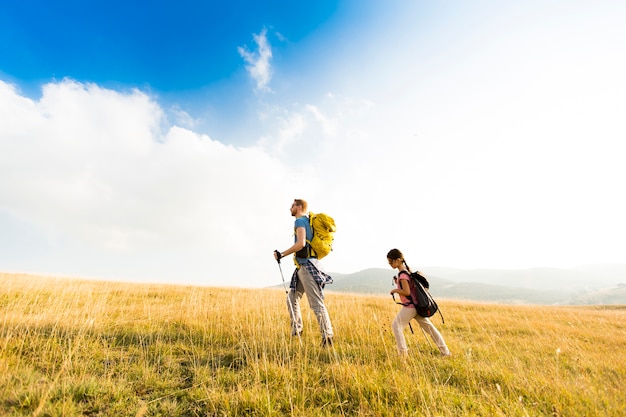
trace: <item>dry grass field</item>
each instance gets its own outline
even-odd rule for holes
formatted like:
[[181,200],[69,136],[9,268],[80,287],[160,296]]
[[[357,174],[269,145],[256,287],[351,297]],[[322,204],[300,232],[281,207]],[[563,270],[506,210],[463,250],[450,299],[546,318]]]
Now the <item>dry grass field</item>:
[[302,338],[290,338],[284,291],[193,287],[99,282],[0,273],[0,416],[471,416],[625,416],[626,404],[626,307],[553,307],[490,305],[439,299],[446,321],[444,325],[438,316],[433,318],[454,354],[451,359],[442,359],[419,330],[406,336],[412,352],[405,362],[398,358],[390,324],[398,309],[389,296],[327,294],[327,304],[336,333],[335,348],[321,349],[316,323],[308,305],[303,308],[305,328]]

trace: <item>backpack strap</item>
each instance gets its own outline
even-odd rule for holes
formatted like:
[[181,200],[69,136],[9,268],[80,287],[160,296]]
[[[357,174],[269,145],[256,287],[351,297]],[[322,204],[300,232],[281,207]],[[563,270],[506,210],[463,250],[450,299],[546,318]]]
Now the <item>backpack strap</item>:
[[409,279],[408,280],[409,284],[410,294],[406,296],[409,301],[408,305],[409,304],[412,304],[417,310],[417,306],[418,307],[416,303],[413,299],[411,295],[414,289],[415,284],[413,283],[413,279],[412,275],[409,271],[403,270],[399,272],[398,276],[403,273],[407,275]]
[[[313,220],[314,214],[310,212],[309,211],[308,217],[310,229],[312,234],[311,239],[312,240],[314,239],[315,233],[313,225]],[[308,257],[317,257],[311,245],[311,241],[310,240],[306,240],[306,246],[305,246],[308,252]]]
[[[414,305],[412,306],[416,307],[415,304],[412,299],[411,295],[406,296],[409,301],[408,303],[404,303],[396,301],[395,298],[395,293],[391,295],[395,303],[400,305],[407,306]],[[408,280],[410,288],[411,290],[411,285],[413,285],[411,281],[411,276],[409,272],[405,270],[403,270],[398,273],[398,277],[403,273],[407,275],[409,279]]]
[[[313,251],[310,244],[310,240],[306,239],[306,235],[305,237],[305,247],[296,252],[295,256],[301,258],[306,258],[317,257],[313,255]],[[310,212],[309,215],[304,217],[307,217],[310,229],[313,235],[312,217],[312,215]]]
[[[418,272],[416,279],[421,286],[426,290],[426,294],[431,300],[437,304],[433,298],[429,291],[429,284],[426,278]],[[417,309],[418,307],[416,303],[415,303],[410,295],[406,298],[410,301],[407,303],[397,302],[395,298],[395,294],[392,294],[392,297],[395,303],[400,305],[407,306],[413,305]],[[413,282],[413,278],[412,274],[405,270],[403,270],[398,273],[398,276],[403,273],[407,274],[409,277],[409,285],[415,285]],[[446,324],[442,313],[440,308],[437,306],[437,311],[442,319],[442,323]],[[422,279],[425,281],[426,285],[422,284]],[[411,333],[413,330],[411,327]]]

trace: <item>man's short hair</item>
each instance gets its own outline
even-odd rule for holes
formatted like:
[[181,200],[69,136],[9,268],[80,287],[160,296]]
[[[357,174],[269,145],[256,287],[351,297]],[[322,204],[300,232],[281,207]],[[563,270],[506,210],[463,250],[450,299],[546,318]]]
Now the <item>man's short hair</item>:
[[304,212],[308,211],[307,210],[307,203],[305,200],[301,199],[294,199],[294,203],[302,207]]

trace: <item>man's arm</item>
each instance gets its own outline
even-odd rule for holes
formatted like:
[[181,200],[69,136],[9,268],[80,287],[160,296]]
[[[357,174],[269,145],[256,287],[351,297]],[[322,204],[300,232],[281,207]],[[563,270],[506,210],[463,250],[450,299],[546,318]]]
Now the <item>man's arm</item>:
[[[296,227],[296,241],[291,247],[284,251],[280,253],[281,257],[285,257],[302,249],[306,246],[306,231],[305,227]],[[278,254],[274,253],[275,258],[278,259]]]

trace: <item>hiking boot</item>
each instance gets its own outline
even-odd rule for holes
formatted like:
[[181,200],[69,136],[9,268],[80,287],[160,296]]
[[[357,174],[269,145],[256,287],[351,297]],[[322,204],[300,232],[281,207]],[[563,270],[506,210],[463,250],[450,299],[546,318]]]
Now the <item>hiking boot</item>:
[[324,337],[322,340],[321,346],[324,347],[332,347],[333,345],[333,338],[331,337]]

